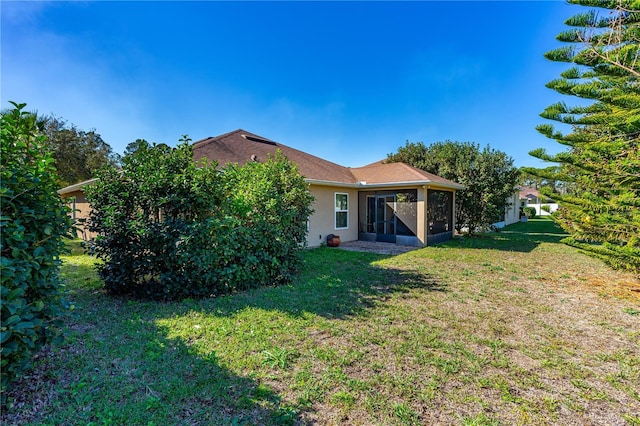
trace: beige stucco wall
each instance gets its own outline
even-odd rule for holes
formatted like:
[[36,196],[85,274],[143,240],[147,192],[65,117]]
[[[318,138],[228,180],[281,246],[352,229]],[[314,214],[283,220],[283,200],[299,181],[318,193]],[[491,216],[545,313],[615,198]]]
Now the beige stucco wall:
[[418,231],[416,235],[420,242],[421,246],[427,246],[427,232],[428,228],[427,217],[427,190],[426,185],[417,189],[418,206],[418,210],[417,225]]
[[86,241],[96,236],[96,234],[88,231],[82,223],[82,219],[88,219],[91,209],[89,203],[83,190],[77,190],[72,192],[61,195],[62,198],[72,210],[69,215],[74,219],[74,224],[77,228],[77,237]]
[[[332,234],[340,236],[341,242],[354,241],[358,239],[358,205],[357,190],[348,188],[314,185],[310,185],[310,192],[315,198],[313,205],[314,212],[309,220],[309,231],[307,237],[307,242],[309,247],[317,247],[326,242],[326,238],[328,234]],[[335,229],[335,193],[344,193],[348,194],[348,229]]]

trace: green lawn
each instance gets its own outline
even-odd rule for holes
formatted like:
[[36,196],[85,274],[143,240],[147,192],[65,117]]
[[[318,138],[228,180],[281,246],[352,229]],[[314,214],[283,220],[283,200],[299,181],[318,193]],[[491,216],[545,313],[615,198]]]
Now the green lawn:
[[463,239],[393,257],[323,248],[305,252],[305,268],[293,285],[262,289],[216,299],[169,303],[130,301],[105,296],[92,269],[93,259],[82,254],[65,257],[63,270],[75,308],[65,344],[39,353],[35,370],[12,391],[13,407],[2,412],[2,424],[135,424],[154,425],[177,424],[458,424],[462,425],[527,424],[640,424],[640,282],[630,275],[613,271],[600,262],[559,243],[563,233],[550,221],[540,219],[514,225],[498,233]]

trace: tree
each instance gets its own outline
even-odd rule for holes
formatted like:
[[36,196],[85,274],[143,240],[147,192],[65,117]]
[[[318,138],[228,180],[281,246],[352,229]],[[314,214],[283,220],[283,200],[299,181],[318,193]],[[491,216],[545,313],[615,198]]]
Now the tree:
[[464,185],[466,189],[456,192],[456,229],[460,232],[464,226],[472,233],[477,229],[499,221],[507,206],[507,200],[513,193],[519,178],[519,172],[513,165],[513,159],[501,151],[494,150],[487,146],[481,150],[475,143],[445,141],[426,146],[423,142],[407,143],[394,154],[388,154],[387,162],[402,162]]
[[44,345],[56,339],[61,333],[61,316],[68,306],[63,297],[63,284],[59,275],[60,255],[65,249],[64,238],[70,236],[71,223],[67,208],[56,192],[59,187],[56,181],[52,154],[48,149],[43,135],[39,133],[34,116],[22,110],[26,105],[13,103],[14,108],[1,113],[0,221],[1,257],[0,271],[1,325],[0,342],[2,346],[1,370],[2,374],[2,403],[5,404],[5,392],[13,381],[20,376],[30,367],[32,355]]
[[224,184],[224,192],[227,214],[239,219],[243,225],[252,230],[257,245],[255,250],[261,253],[261,263],[265,262],[275,264],[277,268],[266,268],[256,265],[252,278],[267,283],[288,282],[301,264],[300,249],[306,245],[307,228],[309,217],[312,213],[313,196],[309,192],[308,185],[300,174],[297,164],[290,161],[278,150],[275,155],[262,162],[255,161],[249,162],[242,166],[229,164],[225,169],[222,180]]
[[562,130],[557,130],[552,124],[543,124],[536,127],[541,133],[566,147],[565,151],[552,155],[540,148],[529,154],[543,160],[560,164],[557,170],[529,169],[525,171],[546,178],[570,183],[569,191],[564,195],[550,188],[543,188],[543,193],[559,201],[561,208],[556,217],[559,223],[571,236],[564,241],[600,258],[614,267],[640,272],[640,157],[638,141],[640,137],[640,2],[628,0],[608,1],[584,0],[569,0],[570,3],[597,8],[576,14],[565,22],[571,29],[560,33],[556,39],[568,44],[544,54],[547,59],[572,64],[559,78],[548,83],[547,87],[580,101],[573,106],[560,102],[546,108],[541,117],[560,123]]
[[138,149],[144,149],[148,147],[149,143],[144,139],[136,139],[135,141],[128,144],[123,154],[125,157],[130,156],[135,153]]
[[47,143],[53,154],[56,166],[59,186],[66,186],[92,178],[98,169],[107,165],[119,165],[120,158],[95,130],[85,131],[79,129],[74,125],[68,123],[63,119],[52,116],[38,117],[36,113],[38,126],[47,137]]

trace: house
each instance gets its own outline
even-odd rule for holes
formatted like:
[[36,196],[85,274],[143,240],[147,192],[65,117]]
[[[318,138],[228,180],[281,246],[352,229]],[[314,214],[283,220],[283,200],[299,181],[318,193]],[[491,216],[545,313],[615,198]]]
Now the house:
[[96,178],[85,181],[60,189],[58,192],[63,199],[67,200],[68,206],[72,209],[70,214],[77,228],[77,236],[86,241],[96,236],[96,234],[89,231],[83,223],[84,220],[88,219],[91,209],[84,190],[85,187],[93,183],[97,180]]
[[519,194],[520,200],[526,204],[522,207],[532,204],[540,204],[540,194],[538,190],[534,188],[526,187],[519,187]]
[[539,193],[538,189],[527,187],[519,187],[519,196],[521,208],[528,207],[532,207],[536,209],[536,216],[542,216],[549,215],[554,212],[559,208],[559,205],[552,200]]
[[524,207],[531,207],[535,208],[537,216],[542,216],[549,215],[558,209],[558,204],[540,194],[538,190],[533,188],[517,186],[514,190],[513,194],[508,198],[504,213],[500,221],[492,224],[499,229],[514,223],[519,222]]
[[[309,185],[309,190],[315,198],[313,206],[314,212],[309,219],[307,240],[308,246],[313,247],[324,244],[329,234],[339,235],[342,242],[359,240],[391,242],[402,245],[425,246],[450,239],[454,232],[455,192],[464,186],[402,163],[390,163],[378,162],[363,167],[351,168],[342,166],[249,132],[240,129],[219,136],[202,139],[193,144],[194,159],[216,161],[221,167],[230,163],[244,164],[251,161],[264,161],[279,150],[291,161],[297,163],[301,174]],[[82,191],[81,184],[59,190],[62,197],[70,197]]]

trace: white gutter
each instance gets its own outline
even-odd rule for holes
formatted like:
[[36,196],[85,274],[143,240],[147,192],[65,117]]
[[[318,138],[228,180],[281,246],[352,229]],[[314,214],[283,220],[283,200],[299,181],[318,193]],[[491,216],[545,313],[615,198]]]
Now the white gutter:
[[57,191],[59,193],[58,194],[62,195],[67,193],[74,192],[83,188],[87,185],[89,185],[97,181],[99,179],[97,178],[94,178],[87,180],[76,184],[65,187]]
[[428,185],[441,187],[453,189],[464,189],[464,186],[456,183],[452,183],[452,184],[426,180],[424,181],[415,181],[395,182],[375,184],[365,184],[360,186],[369,187],[382,187],[405,186],[421,186]]
[[310,184],[321,186],[332,186],[336,187],[355,188],[361,187],[362,186],[357,183],[349,183],[334,181],[329,181],[313,179],[305,178],[305,182],[309,183]]
[[465,188],[464,186],[456,183],[445,183],[427,180],[415,181],[390,182],[384,183],[368,183],[364,182],[350,183],[329,181],[305,178],[305,181],[310,184],[321,186],[330,186],[350,188],[362,188],[360,189],[369,188],[394,187],[403,186],[419,186],[430,185],[452,189],[456,189],[461,190]]

